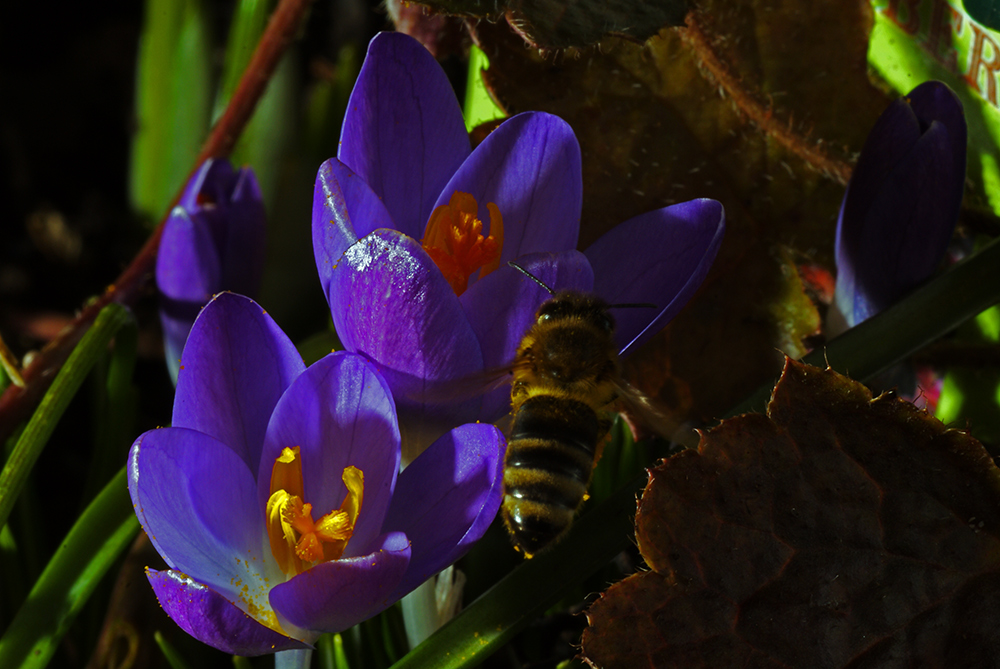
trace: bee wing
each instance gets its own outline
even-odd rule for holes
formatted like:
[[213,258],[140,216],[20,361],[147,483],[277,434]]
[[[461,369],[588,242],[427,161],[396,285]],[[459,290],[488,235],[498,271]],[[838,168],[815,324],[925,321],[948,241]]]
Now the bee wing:
[[670,440],[680,427],[679,421],[670,418],[661,411],[653,400],[623,379],[617,379],[615,383],[618,399],[623,411],[629,419],[630,426],[637,438],[647,433],[655,434]]

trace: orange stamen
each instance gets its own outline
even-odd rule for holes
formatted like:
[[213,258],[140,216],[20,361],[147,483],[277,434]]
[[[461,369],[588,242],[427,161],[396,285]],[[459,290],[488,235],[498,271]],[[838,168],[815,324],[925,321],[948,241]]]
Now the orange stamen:
[[351,465],[343,471],[343,480],[347,488],[347,493],[341,507],[326,514],[317,521],[313,521],[312,505],[303,501],[303,486],[299,448],[285,447],[272,468],[271,492],[266,509],[268,535],[272,553],[282,570],[290,576],[303,572],[317,562],[340,559],[353,532],[363,499],[363,473]]
[[469,277],[479,270],[479,279],[495,270],[499,265],[503,241],[503,225],[501,213],[495,203],[488,203],[487,207],[490,215],[490,235],[484,239],[482,235],[483,222],[478,219],[478,204],[472,195],[455,191],[448,204],[437,207],[431,216],[421,243],[424,249],[439,268],[457,295],[461,295],[467,289]]

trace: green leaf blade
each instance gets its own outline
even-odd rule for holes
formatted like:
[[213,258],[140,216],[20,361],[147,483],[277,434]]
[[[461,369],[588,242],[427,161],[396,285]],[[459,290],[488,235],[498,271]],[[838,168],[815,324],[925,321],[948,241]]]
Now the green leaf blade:
[[0,667],[45,668],[63,636],[106,572],[128,546],[139,530],[139,524],[134,514],[126,485],[126,471],[124,466],[88,507],[74,525],[32,589],[23,605],[0,641]]
[[5,524],[16,499],[23,488],[29,474],[64,411],[98,358],[103,354],[111,340],[121,327],[132,318],[131,313],[123,306],[111,303],[101,311],[90,330],[86,333],[72,353],[49,388],[14,448],[0,475],[0,526]]
[[136,112],[138,127],[131,149],[130,197],[133,208],[151,220],[159,218],[190,171],[209,127],[211,74],[210,61],[209,28],[201,0],[149,0],[146,4],[146,21],[140,41],[136,85]]

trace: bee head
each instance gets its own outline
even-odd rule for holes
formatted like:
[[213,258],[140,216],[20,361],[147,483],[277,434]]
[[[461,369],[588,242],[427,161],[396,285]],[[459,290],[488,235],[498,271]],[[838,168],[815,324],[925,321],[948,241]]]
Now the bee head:
[[608,304],[602,299],[594,295],[580,293],[569,291],[562,291],[555,294],[553,298],[544,302],[538,310],[536,316],[536,321],[539,325],[561,323],[581,322],[607,333],[613,333],[615,325],[614,320],[608,310]]
[[581,321],[609,334],[613,333],[615,324],[612,316],[608,313],[609,305],[602,299],[593,295],[572,291],[555,291],[540,279],[513,261],[509,261],[508,265],[518,270],[553,296],[541,305],[536,314],[536,324],[541,325],[559,322]]
[[533,330],[535,341],[535,354],[539,373],[562,384],[591,379],[601,374],[613,358],[615,350],[613,337],[614,321],[608,312],[606,303],[598,297],[572,292],[560,292],[541,306],[537,313],[537,321]]

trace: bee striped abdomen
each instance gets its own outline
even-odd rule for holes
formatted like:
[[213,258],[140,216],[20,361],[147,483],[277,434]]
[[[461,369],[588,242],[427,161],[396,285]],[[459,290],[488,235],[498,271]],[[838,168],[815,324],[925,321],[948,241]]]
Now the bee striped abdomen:
[[517,547],[530,556],[558,537],[568,528],[584,498],[594,462],[596,445],[607,427],[590,405],[567,397],[539,394],[527,399],[516,408],[509,439],[504,477],[505,492],[502,509],[503,518]]

